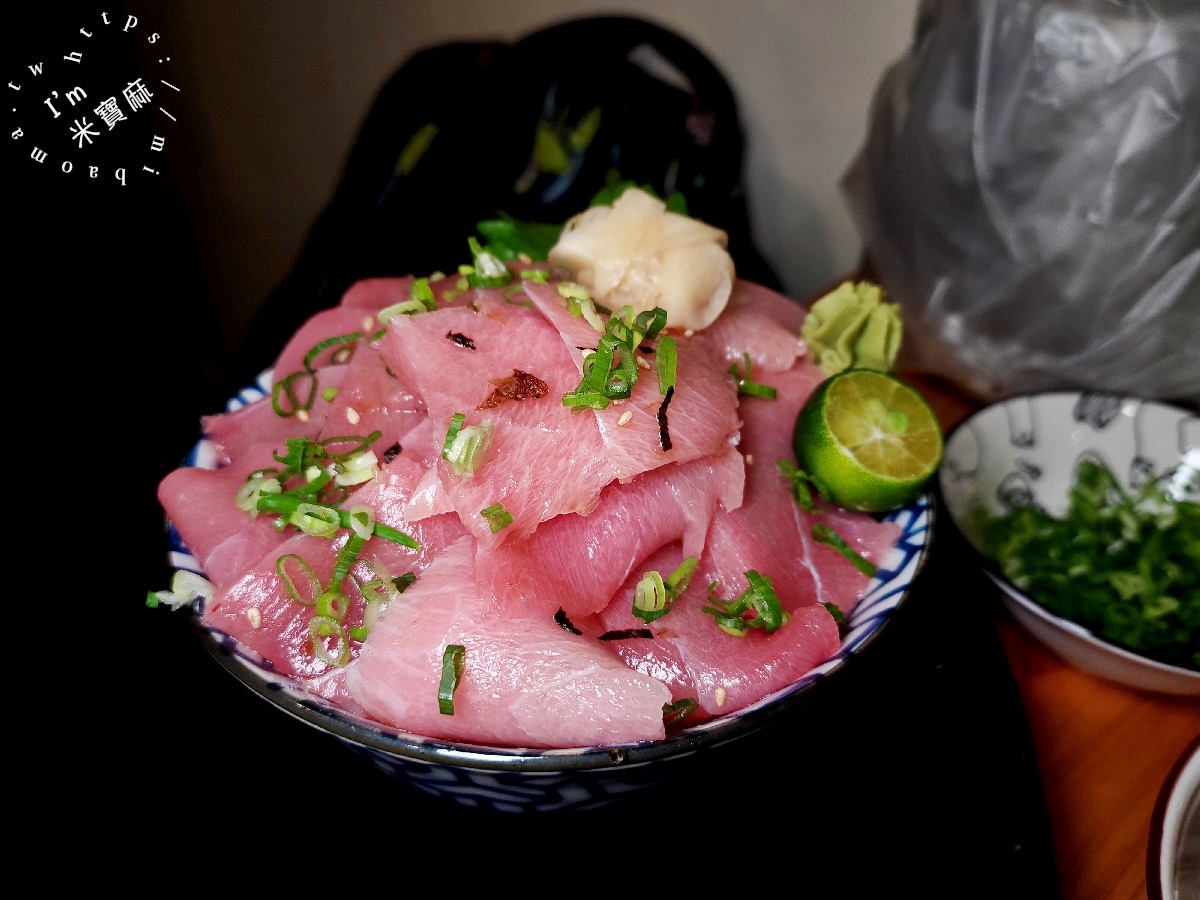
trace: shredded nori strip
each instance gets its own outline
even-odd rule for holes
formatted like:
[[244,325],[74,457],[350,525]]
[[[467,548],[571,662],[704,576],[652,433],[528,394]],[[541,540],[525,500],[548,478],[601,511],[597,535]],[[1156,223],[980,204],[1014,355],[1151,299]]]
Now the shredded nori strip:
[[448,332],[446,337],[453,341],[456,345],[472,350],[476,349],[474,341],[470,338],[458,332]]
[[402,451],[402,447],[399,440],[385,450],[383,454],[383,460],[385,464],[392,462]]
[[660,443],[664,451],[669,451],[673,448],[669,433],[667,417],[667,409],[674,393],[674,386],[669,386],[657,414],[657,418],[659,426],[659,431]]
[[583,632],[574,626],[571,622],[563,609],[559,607],[554,616],[556,623],[569,632],[581,636]]
[[669,726],[677,724],[697,709],[699,705],[697,700],[689,698],[683,698],[668,704],[664,704],[663,709],[663,713],[664,723]]
[[600,636],[599,640],[604,641],[621,640],[639,638],[647,638],[651,639],[655,636],[649,629],[639,628],[628,629],[609,631],[605,632]]

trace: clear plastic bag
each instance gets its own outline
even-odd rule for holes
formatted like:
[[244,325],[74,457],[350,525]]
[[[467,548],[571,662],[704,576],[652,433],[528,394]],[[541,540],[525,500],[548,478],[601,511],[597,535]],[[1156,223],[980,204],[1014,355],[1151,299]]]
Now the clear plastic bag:
[[842,189],[864,242],[869,268],[905,313],[904,365],[947,378],[984,400],[1025,391],[1069,387],[1137,394],[1200,404],[1200,0],[924,0],[910,52],[887,71],[876,92],[867,140],[843,178]]

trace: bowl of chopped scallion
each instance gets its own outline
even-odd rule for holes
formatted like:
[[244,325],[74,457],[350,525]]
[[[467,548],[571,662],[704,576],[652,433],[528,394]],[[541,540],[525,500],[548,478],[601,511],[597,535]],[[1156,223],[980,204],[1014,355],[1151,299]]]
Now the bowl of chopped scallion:
[[1089,674],[1143,690],[1200,697],[1200,414],[1181,406],[1132,396],[1086,391],[1051,391],[1000,399],[971,415],[949,433],[936,486],[942,506],[999,591],[1002,604],[1017,623],[1066,661]]

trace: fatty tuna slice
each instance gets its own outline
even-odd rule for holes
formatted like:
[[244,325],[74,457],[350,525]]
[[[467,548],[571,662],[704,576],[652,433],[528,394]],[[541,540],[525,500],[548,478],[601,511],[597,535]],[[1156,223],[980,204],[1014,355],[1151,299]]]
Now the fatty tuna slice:
[[[343,530],[333,540],[288,530],[284,538],[238,579],[223,584],[204,607],[203,623],[232,637],[270,663],[279,672],[303,678],[321,675],[335,668],[314,655],[309,627],[315,608],[297,602],[286,589],[277,569],[278,558],[293,553],[307,564],[325,589],[329,589],[338,551],[346,544],[350,532]],[[441,551],[466,533],[455,516],[434,517],[418,524],[409,523],[403,514],[412,488],[420,476],[420,466],[402,457],[385,467],[379,476],[356,491],[343,505],[365,504],[373,510],[377,520],[411,536],[421,545],[419,551],[375,536],[365,543],[350,573],[365,583],[378,575],[367,564],[381,563],[393,579],[409,572],[419,575]],[[346,578],[340,586],[350,603],[345,621],[350,624],[362,624],[364,600],[354,578]],[[359,642],[351,640],[347,644],[352,659],[358,652]],[[295,579],[299,570],[287,569]],[[336,692],[322,695],[335,700]],[[259,516],[264,521],[275,517]]]
[[719,510],[713,519],[706,551],[698,576],[706,583],[717,582],[722,596],[730,600],[745,588],[745,571],[753,570],[771,579],[782,606],[791,613],[810,603],[831,602],[848,614],[866,590],[870,579],[834,548],[812,538],[813,526],[826,523],[867,560],[878,565],[896,537],[898,527],[876,521],[869,515],[824,506],[814,490],[815,512],[804,511],[793,497],[790,482],[777,468],[778,460],[796,461],[792,447],[792,425],[802,405],[823,376],[816,367],[801,359],[790,371],[767,376],[762,381],[776,388],[776,400],[745,396],[739,408],[744,421],[740,448],[747,458],[746,493],[742,508],[732,511]]
[[377,277],[360,279],[352,284],[344,293],[338,305],[344,307],[349,307],[366,311],[374,315],[388,307],[411,299],[411,289],[415,279],[412,275],[400,277]]
[[272,516],[253,517],[236,505],[236,499],[248,473],[258,468],[275,465],[273,444],[261,443],[246,449],[239,464],[216,469],[187,466],[172,470],[158,484],[157,497],[171,523],[209,580],[217,584],[223,584],[235,578],[281,544],[286,538],[273,527]]
[[744,355],[748,354],[751,360],[751,378],[759,374],[789,370],[807,351],[807,346],[799,333],[805,310],[800,304],[757,284],[738,279],[723,314],[698,336],[709,343],[727,366],[736,363],[740,370],[744,370]]
[[[465,537],[439,556],[409,590],[385,610],[346,675],[346,687],[350,698],[381,723],[429,737],[511,747],[569,747],[654,740],[664,737],[663,706],[670,701],[671,691],[659,681],[633,671],[605,647],[564,630],[551,620],[501,615],[493,599],[462,588],[474,582],[474,541]],[[465,669],[453,697],[453,715],[441,714],[438,696],[444,651],[450,644],[465,647]]]
[[714,456],[645,472],[626,484],[611,484],[604,491],[596,508],[588,516],[562,515],[546,521],[529,538],[478,551],[475,567],[481,590],[495,596],[506,612],[551,618],[559,607],[570,617],[591,615],[606,607],[615,590],[645,558],[666,544],[682,540],[686,553],[698,556],[703,551],[710,522],[718,508],[733,509],[741,504],[745,472],[742,456],[735,448],[729,448]]
[[[530,535],[540,523],[562,513],[585,513],[595,506],[602,486],[613,479],[593,417],[573,414],[560,402],[563,393],[577,386],[578,372],[557,335],[536,310],[505,302],[498,291],[478,302],[479,312],[461,306],[391,320],[381,353],[389,367],[408,383],[424,404],[433,426],[431,437],[439,477],[451,504],[482,546],[489,547]],[[456,476],[440,454],[454,414],[463,413],[465,426],[492,425],[493,439],[485,459],[473,476]],[[545,383],[545,393],[486,406],[491,396],[519,371]],[[513,518],[512,524],[494,534],[482,510],[500,502]]]
[[210,440],[219,465],[239,464],[247,449],[259,443],[273,442],[280,453],[285,452],[287,438],[306,437],[314,440],[323,428],[331,409],[331,403],[324,391],[340,388],[347,371],[346,365],[326,367],[320,371],[311,408],[302,416],[291,415],[282,416],[275,411],[270,392],[236,409],[201,418],[201,427],[204,435]]
[[[677,348],[676,383],[669,404],[659,389],[653,354],[638,353],[648,366],[642,369],[628,401],[610,404],[604,410],[586,411],[580,415],[594,415],[602,437],[607,460],[616,478],[625,482],[643,472],[665,465],[712,455],[736,443],[738,427],[736,385],[725,364],[708,342],[674,334]],[[523,287],[532,301],[558,331],[576,366],[575,382],[570,389],[577,387],[582,373],[582,348],[595,349],[599,335],[585,319],[570,314],[555,285],[526,282]]]
[[[681,723],[687,725],[741,709],[794,682],[836,652],[841,642],[835,620],[822,605],[811,603],[791,611],[791,620],[771,634],[752,627],[740,638],[723,631],[703,608],[707,603],[706,584],[698,575],[678,598],[670,612],[648,625],[632,614],[632,595],[640,574],[632,577],[598,618],[611,631],[649,628],[654,639],[628,639],[616,642],[618,655],[640,672],[668,677],[674,700],[694,698],[700,707]],[[656,558],[657,568],[665,580],[685,556],[678,546]]]

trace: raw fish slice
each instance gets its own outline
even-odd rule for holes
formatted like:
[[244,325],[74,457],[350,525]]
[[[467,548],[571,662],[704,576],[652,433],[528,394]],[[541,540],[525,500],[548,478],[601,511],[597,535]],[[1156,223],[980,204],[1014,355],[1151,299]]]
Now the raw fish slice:
[[478,552],[476,568],[481,590],[495,595],[506,612],[550,618],[560,606],[569,617],[593,615],[605,606],[616,589],[644,558],[668,543],[682,540],[686,554],[700,556],[709,524],[718,507],[735,508],[741,503],[745,469],[739,451],[730,447],[719,455],[647,472],[625,484],[613,484],[606,488],[596,508],[588,516],[562,515],[544,522],[531,537]]
[[236,498],[250,471],[275,464],[273,445],[260,443],[246,450],[241,465],[215,469],[184,467],[173,470],[161,480],[157,490],[157,497],[167,516],[208,579],[218,585],[235,578],[286,540],[272,525],[272,517],[262,516],[254,518],[236,505]]
[[799,335],[805,307],[758,285],[739,280],[722,315],[698,336],[711,344],[715,351],[727,364],[736,363],[741,370],[744,365],[744,354],[749,354],[752,368],[751,377],[771,372],[786,371],[807,352],[806,342]]
[[339,305],[368,311],[373,315],[388,307],[411,299],[411,288],[415,279],[412,275],[401,277],[378,277],[361,279],[352,284],[343,294]]
[[339,389],[331,402],[328,416],[319,436],[323,440],[335,436],[368,435],[379,429],[382,437],[371,447],[379,457],[396,442],[404,442],[415,427],[427,418],[423,404],[394,373],[389,372],[375,343],[360,345],[348,364]]
[[[619,480],[626,481],[643,472],[671,463],[680,463],[714,454],[737,443],[739,426],[736,384],[721,361],[704,341],[678,336],[677,341],[677,375],[673,395],[665,410],[654,368],[643,370],[628,401],[620,405],[612,404],[595,414],[605,446],[608,461]],[[665,449],[664,434],[671,448]]]
[[314,347],[329,339],[359,333],[363,335],[358,341],[330,346],[319,353],[310,362],[310,368],[317,369],[344,361],[347,353],[368,342],[372,334],[380,328],[373,312],[354,306],[340,305],[314,313],[287,342],[272,366],[275,380],[279,381],[292,373],[303,370],[305,358]]
[[789,480],[778,472],[777,460],[796,462],[791,444],[791,429],[779,424],[794,422],[798,411],[822,376],[816,367],[802,359],[792,370],[764,377],[763,382],[777,388],[776,400],[744,396],[739,409],[744,420],[740,448],[748,460],[745,498],[742,507],[732,512],[719,510],[712,521],[706,554],[699,573],[705,583],[718,582],[721,596],[732,598],[745,588],[744,572],[752,569],[771,579],[782,606],[792,612],[806,604],[832,602],[847,614],[866,591],[870,579],[834,548],[812,538],[815,524],[826,524],[869,561],[879,565],[898,533],[897,525],[877,522],[869,516],[824,506],[814,491],[818,512],[805,512],[793,498]]
[[210,441],[218,464],[222,466],[241,462],[244,453],[255,444],[272,441],[279,452],[285,452],[287,438],[302,437],[316,439],[330,414],[331,403],[322,392],[331,388],[340,388],[347,371],[346,365],[326,367],[319,372],[319,383],[311,409],[303,416],[282,416],[275,412],[270,393],[234,410],[203,417],[201,421],[202,431]]
[[[491,421],[495,434],[485,461],[472,477],[454,475],[446,461],[438,458],[438,474],[453,507],[484,547],[527,536],[543,521],[563,513],[586,512],[596,504],[602,486],[612,480],[593,417],[573,414],[561,403],[562,394],[578,385],[578,372],[554,330],[535,309],[507,303],[496,292],[478,301],[480,312],[464,307],[450,307],[410,317],[398,317],[391,322],[382,352],[389,367],[410,384],[426,406],[433,425],[432,445],[439,456],[454,413],[465,414],[465,427]],[[490,408],[477,409],[515,369],[545,381],[548,391],[542,396],[504,402]],[[480,510],[500,502],[515,521],[495,534]]]
[[[610,404],[605,410],[593,411],[603,439],[607,459],[617,479],[626,482],[640,473],[667,464],[711,455],[736,442],[738,426],[736,385],[728,372],[728,367],[707,342],[677,335],[677,374],[674,394],[665,412],[670,449],[664,449],[662,426],[658,416],[665,397],[659,390],[653,354],[643,355],[650,367],[642,369],[629,401]],[[523,285],[528,296],[559,332],[577,367],[576,384],[582,372],[582,348],[595,349],[599,334],[581,317],[571,315],[555,285],[527,282]]]
[[[386,724],[428,737],[519,747],[568,747],[659,739],[665,736],[662,707],[671,700],[671,691],[660,682],[632,670],[604,646],[564,630],[552,620],[502,616],[492,599],[461,588],[474,581],[474,542],[466,537],[439,556],[399,601],[388,605],[345,677],[349,696],[373,717]],[[438,695],[444,650],[453,643],[465,647],[465,669],[453,699],[453,716],[440,713]]]
[[[666,615],[648,624],[632,614],[632,597],[640,572],[630,578],[599,617],[607,629],[650,628],[654,640],[634,639],[616,642],[618,655],[644,674],[670,675],[669,685],[676,700],[691,696],[701,707],[684,721],[692,725],[711,717],[736,711],[791,683],[836,652],[841,640],[833,616],[822,605],[810,604],[793,611],[791,621],[770,635],[752,627],[743,638],[730,635],[717,625],[713,616],[701,610],[707,603],[707,584],[697,575]],[[676,546],[658,555],[646,569],[656,569],[666,580],[683,559],[682,549]],[[738,592],[748,585],[744,578]]]
[[[314,613],[313,607],[300,604],[289,595],[278,573],[277,560],[286,553],[299,555],[328,589],[339,550],[347,543],[348,532],[342,531],[333,540],[288,530],[287,537],[235,581],[225,582],[204,607],[203,623],[228,634],[272,664],[280,672],[307,679],[328,672],[331,667],[313,654],[308,625]],[[364,582],[376,577],[367,562],[380,562],[394,578],[409,572],[418,576],[441,551],[466,533],[455,516],[434,517],[414,527],[404,516],[405,506],[421,471],[417,463],[399,456],[376,478],[355,492],[344,506],[362,503],[374,510],[377,520],[411,536],[421,545],[419,551],[376,537],[365,543],[351,572]],[[347,577],[340,587],[350,602],[346,623],[362,623],[364,600],[355,580]],[[352,659],[358,651],[358,642],[351,640],[348,645]],[[259,516],[264,522],[274,517]]]

